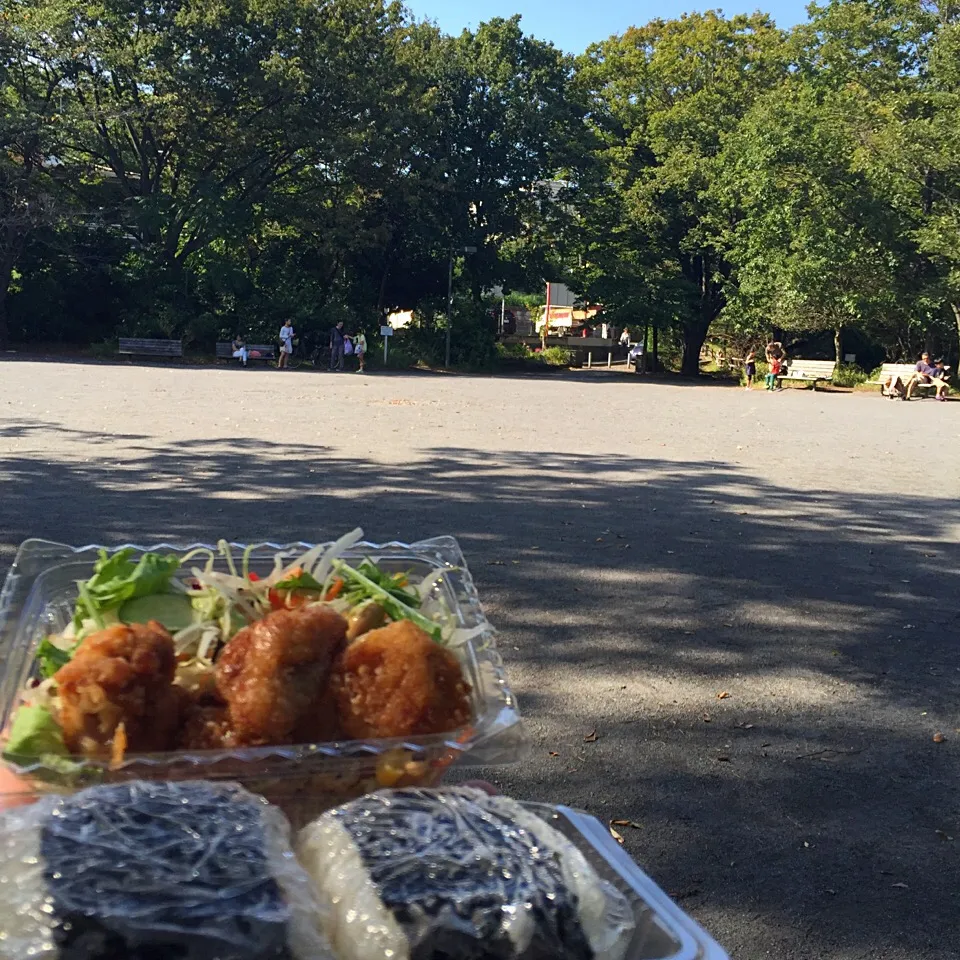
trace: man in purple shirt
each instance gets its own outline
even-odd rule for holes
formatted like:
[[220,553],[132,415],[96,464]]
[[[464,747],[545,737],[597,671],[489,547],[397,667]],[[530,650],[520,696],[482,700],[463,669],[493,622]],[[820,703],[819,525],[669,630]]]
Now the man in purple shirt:
[[945,377],[946,371],[942,364],[938,366],[931,363],[929,352],[924,352],[916,365],[914,373],[908,381],[906,389],[906,400],[911,399],[914,390],[918,384],[931,384],[935,386],[937,400],[945,400],[944,392],[947,386]]

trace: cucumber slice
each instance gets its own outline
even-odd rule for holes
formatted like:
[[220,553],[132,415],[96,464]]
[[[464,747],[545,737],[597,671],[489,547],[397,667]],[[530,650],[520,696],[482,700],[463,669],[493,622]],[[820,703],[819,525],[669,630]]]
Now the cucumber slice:
[[194,611],[188,598],[180,594],[155,594],[131,599],[123,603],[119,609],[119,619],[125,623],[146,623],[152,620],[158,621],[171,632],[176,632],[189,626],[195,622]]

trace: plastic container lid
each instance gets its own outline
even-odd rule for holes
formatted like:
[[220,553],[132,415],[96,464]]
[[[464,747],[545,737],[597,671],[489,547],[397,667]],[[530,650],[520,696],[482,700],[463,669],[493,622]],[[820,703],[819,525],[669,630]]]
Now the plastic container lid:
[[[486,619],[460,547],[453,537],[441,537],[416,543],[357,544],[342,554],[347,562],[369,557],[388,572],[406,572],[413,582],[436,578],[422,609],[427,613],[444,610],[456,625],[472,632],[472,639],[453,648],[472,688],[473,720],[469,726],[446,734],[400,739],[313,743],[284,746],[129,755],[115,768],[104,760],[84,759],[78,769],[70,773],[36,764],[25,768],[7,762],[14,773],[28,776],[23,792],[70,791],[98,782],[132,779],[230,779],[281,804],[295,822],[379,786],[436,784],[451,764],[490,765],[516,761],[525,754],[526,745],[517,704],[509,686],[495,641],[495,631]],[[76,547],[39,540],[24,541],[0,593],[0,742],[4,742],[27,680],[36,675],[35,649],[46,635],[63,631],[71,619],[77,595],[77,584],[90,576],[101,545]],[[250,569],[264,576],[270,572],[278,552],[289,563],[313,546],[300,542],[281,545],[270,543],[255,544],[250,555]],[[204,544],[178,545],[165,543],[149,546],[128,544],[107,548],[110,552],[130,546],[137,556],[147,551],[183,554]],[[245,544],[230,544],[239,553],[247,548]],[[228,569],[219,557],[215,569]]]

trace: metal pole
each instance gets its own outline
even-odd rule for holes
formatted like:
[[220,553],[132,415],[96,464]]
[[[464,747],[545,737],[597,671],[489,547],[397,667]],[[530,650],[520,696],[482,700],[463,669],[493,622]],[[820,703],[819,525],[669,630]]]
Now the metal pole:
[[502,298],[501,305],[501,311],[500,332],[502,336],[504,334],[505,322],[505,298]]
[[384,366],[388,365],[387,364],[388,350],[389,336],[383,336],[384,344]]
[[449,369],[451,362],[451,335],[452,321],[453,299],[453,276],[454,256],[451,250],[449,261],[448,276],[447,328],[446,333],[445,356],[445,366]]
[[549,331],[549,324],[551,304],[551,285],[548,281],[546,284],[546,299],[544,319],[544,324],[542,331],[541,349],[545,351],[547,344],[547,339]]

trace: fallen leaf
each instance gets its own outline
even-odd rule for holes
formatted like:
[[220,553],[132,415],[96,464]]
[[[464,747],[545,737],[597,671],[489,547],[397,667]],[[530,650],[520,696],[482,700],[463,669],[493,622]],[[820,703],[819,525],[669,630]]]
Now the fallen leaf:
[[945,742],[946,738],[941,732],[936,732],[933,736],[933,742],[938,743]]
[[675,553],[675,551],[669,550],[667,550],[666,553],[671,555]]
[[558,752],[554,751],[550,751],[548,756],[555,757],[561,756]]
[[604,542],[604,538],[602,537],[598,537],[595,542]]
[[741,729],[745,730],[749,730],[754,728],[754,724],[742,722],[735,725],[735,727]]
[[624,819],[615,819],[610,821],[612,826],[631,826],[631,821]]
[[909,889],[908,885],[899,881],[898,883],[891,884],[893,888]]
[[708,723],[712,721],[712,720],[711,716],[707,714],[703,714],[702,718],[704,722]]
[[723,691],[717,694],[717,699],[726,699],[730,697],[729,692]]
[[615,840],[619,844],[623,845],[625,841],[622,835],[612,826],[610,826],[609,831],[611,835]]
[[488,561],[488,565],[505,565],[505,562],[501,560],[491,560],[493,561]]
[[513,560],[510,562],[514,565],[519,565],[521,561],[517,560]]
[[591,743],[597,741],[598,737],[596,731],[594,730],[583,738],[584,742]]
[[803,844],[805,848],[809,848],[810,844],[808,843],[810,842],[804,841],[804,844]]
[[945,831],[937,829],[935,833],[941,840],[948,841],[953,841],[954,838],[946,833]]

